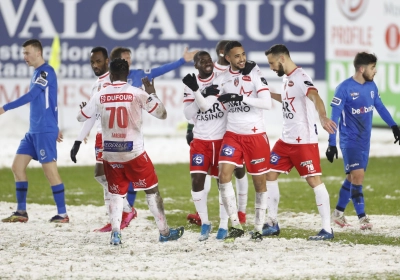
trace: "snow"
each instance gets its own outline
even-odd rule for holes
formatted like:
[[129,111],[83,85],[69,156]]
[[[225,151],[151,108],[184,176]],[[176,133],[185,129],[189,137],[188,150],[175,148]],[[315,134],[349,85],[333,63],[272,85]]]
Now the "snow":
[[[330,276],[367,278],[372,275],[391,274],[400,275],[400,246],[388,246],[360,245],[347,242],[311,241],[301,238],[266,238],[261,242],[257,243],[250,240],[248,235],[228,244],[215,239],[216,229],[214,229],[209,239],[203,242],[197,240],[199,233],[193,231],[189,225],[185,225],[186,231],[180,240],[163,243],[158,243],[158,231],[149,211],[145,209],[138,209],[138,216],[130,225],[122,231],[122,246],[109,245],[109,233],[96,233],[92,230],[103,226],[107,220],[104,207],[88,206],[68,206],[70,224],[50,224],[47,220],[54,214],[55,206],[49,205],[28,204],[28,210],[30,220],[24,224],[0,223],[0,230],[2,234],[0,241],[0,270],[2,279],[129,279],[277,279],[326,279]],[[320,220],[319,215],[287,212],[279,214],[281,230],[289,230],[293,228],[311,229],[318,228]],[[375,222],[373,230],[363,234],[400,237],[400,218],[391,216],[371,216],[371,220]],[[7,217],[16,205],[12,203],[0,202],[0,217]],[[345,230],[359,232],[356,216],[348,218],[354,228]],[[344,230],[334,227],[336,233]]]
[[[232,244],[226,244],[215,239],[216,228],[208,240],[202,243],[197,240],[199,233],[194,231],[191,225],[185,225],[185,233],[179,241],[158,243],[158,231],[149,211],[145,209],[138,209],[139,216],[122,233],[123,244],[119,246],[109,245],[109,233],[94,233],[93,229],[102,227],[107,221],[104,208],[90,205],[84,206],[67,206],[71,222],[63,225],[51,224],[47,221],[55,212],[55,205],[28,204],[30,220],[25,224],[10,224],[0,223],[0,231],[2,235],[0,242],[0,279],[13,279],[191,279],[326,279],[332,276],[339,278],[347,277],[367,278],[373,275],[385,276],[393,274],[400,278],[400,218],[393,216],[370,216],[374,226],[374,230],[362,233],[368,235],[397,237],[395,246],[360,245],[347,242],[316,242],[308,241],[304,238],[267,238],[258,244],[250,241],[248,235],[237,240]],[[189,149],[183,133],[174,137],[145,137],[146,149],[154,163],[165,163],[188,162]],[[393,136],[390,129],[373,129],[370,156],[400,156],[400,149],[393,145]],[[279,214],[281,231],[295,228],[319,230],[320,220],[319,215],[287,212]],[[0,138],[0,168],[10,168],[16,150],[21,136],[4,137]],[[75,165],[69,158],[69,153],[74,141],[74,135],[65,135],[64,142],[58,145],[58,166],[70,166]],[[89,145],[82,144],[78,156],[78,165],[93,165],[93,139],[89,139]],[[15,208],[15,203],[0,202],[0,218],[8,217]],[[267,132],[272,146],[279,136],[280,128]],[[352,232],[360,232],[357,226],[357,216],[347,218],[354,226],[345,230]],[[323,158],[327,145],[327,135],[320,138],[320,153]],[[31,162],[30,167],[39,167],[39,163]],[[343,230],[334,226],[335,234]],[[254,220],[249,214],[248,221]]]

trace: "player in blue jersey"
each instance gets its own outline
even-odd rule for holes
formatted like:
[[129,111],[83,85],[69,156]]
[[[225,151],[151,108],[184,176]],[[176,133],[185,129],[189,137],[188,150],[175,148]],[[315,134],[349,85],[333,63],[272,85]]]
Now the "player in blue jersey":
[[51,218],[49,222],[56,223],[69,223],[69,218],[67,214],[65,202],[64,187],[58,171],[56,162],[57,158],[57,154],[56,141],[62,142],[62,136],[59,132],[58,123],[57,90],[57,78],[53,68],[45,62],[42,55],[43,49],[40,41],[36,39],[31,39],[22,44],[24,59],[29,66],[33,66],[35,70],[32,77],[29,90],[26,94],[15,100],[0,107],[0,115],[9,110],[17,108],[30,102],[30,123],[29,130],[21,141],[12,165],[12,171],[14,175],[16,187],[17,209],[11,216],[2,220],[2,222],[28,222],[28,215],[26,209],[26,201],[28,186],[26,171],[27,166],[32,159],[39,161],[42,165],[43,170],[46,177],[50,184],[55,202],[57,207],[58,214]]
[[[381,117],[392,129],[396,144],[399,140],[400,136],[400,131],[397,125],[384,105],[378,92],[378,89],[373,79],[377,71],[376,69],[377,57],[373,54],[361,52],[356,55],[354,60],[355,74],[341,83],[335,90],[335,95],[331,103],[332,111],[331,119],[337,124],[339,119],[339,137],[340,147],[342,152],[346,177],[340,190],[338,202],[332,216],[334,222],[342,227],[349,226],[344,215],[345,209],[351,198],[359,219],[360,229],[372,229],[373,226],[365,212],[365,208],[362,183],[363,183],[365,172],[368,164],[372,123],[373,110],[376,109]],[[334,156],[338,156],[336,145],[336,134],[330,134],[329,139],[329,146],[326,152],[327,159],[333,163]]]
[[[189,53],[188,48],[185,48],[182,58],[174,62],[166,64],[150,69],[130,69],[127,81],[133,86],[138,87],[142,87],[142,78],[146,77],[151,80],[173,70],[174,70],[185,64],[185,63],[193,60],[194,56],[199,50],[195,50],[190,52]],[[110,62],[117,58],[121,58],[127,61],[130,68],[132,62],[131,57],[131,51],[129,48],[121,47],[115,47],[110,54]],[[130,183],[127,195],[127,199],[130,205],[133,207],[136,196],[136,192]]]

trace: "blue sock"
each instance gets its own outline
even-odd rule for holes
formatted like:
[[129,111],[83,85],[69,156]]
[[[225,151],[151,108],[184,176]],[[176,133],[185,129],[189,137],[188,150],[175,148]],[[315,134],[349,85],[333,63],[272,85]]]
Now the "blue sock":
[[26,181],[22,182],[15,182],[16,186],[16,192],[17,206],[17,210],[21,210],[26,211],[26,200],[27,196],[28,182]]
[[365,216],[365,207],[363,194],[362,189],[362,185],[352,185],[351,188],[351,196],[353,203],[355,209],[359,219]]
[[64,184],[62,183],[58,185],[56,185],[51,187],[52,189],[54,200],[56,204],[57,208],[58,214],[65,214],[66,212],[65,197],[64,188]]
[[351,182],[346,179],[345,179],[340,190],[339,195],[338,202],[336,208],[339,211],[344,212],[345,209],[351,198],[351,194],[350,189],[351,191]]
[[134,191],[132,182],[131,181],[128,188],[127,199],[128,203],[132,206],[133,206],[136,198],[136,193],[138,192]]

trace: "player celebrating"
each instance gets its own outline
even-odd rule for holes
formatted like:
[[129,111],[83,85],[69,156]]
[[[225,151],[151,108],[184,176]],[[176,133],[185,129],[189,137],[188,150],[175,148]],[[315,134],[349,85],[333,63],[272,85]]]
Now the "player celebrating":
[[[202,241],[207,240],[212,229],[211,224],[208,218],[207,199],[209,189],[205,190],[204,184],[208,171],[213,178],[218,178],[218,154],[220,149],[223,136],[225,132],[227,111],[217,99],[218,90],[212,87],[212,83],[216,75],[213,71],[213,64],[210,54],[204,51],[199,51],[194,58],[194,64],[199,73],[197,77],[193,74],[188,74],[182,79],[186,86],[184,90],[185,117],[189,120],[193,119],[194,123],[194,138],[190,145],[190,170],[192,181],[192,197],[198,214],[201,220],[201,234],[198,241]],[[227,232],[227,228],[219,228],[216,239],[225,239]]]
[[291,60],[289,51],[285,45],[279,44],[273,46],[265,52],[271,69],[280,77],[285,75],[282,94],[271,94],[274,99],[282,103],[283,119],[283,128],[281,136],[272,149],[270,158],[271,170],[267,174],[267,194],[268,220],[263,229],[262,236],[279,235],[280,231],[277,219],[279,197],[278,178],[281,173],[289,173],[294,166],[298,172],[314,190],[316,202],[322,221],[322,230],[315,236],[311,236],[308,240],[320,240],[333,239],[334,235],[330,225],[330,206],[329,195],[325,186],[321,179],[321,172],[317,128],[315,122],[315,110],[317,110],[321,124],[329,133],[334,133],[336,126],[334,122],[327,118],[324,104],[310,78],[303,69],[299,67]]
[[43,58],[43,50],[41,42],[35,38],[22,43],[24,59],[29,66],[33,66],[35,70],[32,77],[29,90],[27,93],[16,100],[7,104],[0,108],[0,115],[7,111],[22,106],[30,101],[30,125],[29,130],[21,141],[12,165],[12,170],[14,174],[16,188],[17,210],[9,217],[1,220],[4,222],[28,222],[28,215],[26,209],[26,200],[28,188],[26,169],[29,163],[32,159],[37,160],[42,164],[42,168],[46,177],[50,184],[55,202],[57,207],[58,214],[51,218],[49,222],[56,223],[68,223],[69,219],[66,209],[65,200],[64,187],[57,168],[57,152],[56,141],[62,142],[62,137],[59,133],[58,122],[57,87],[57,78],[53,68],[46,63]]
[[[363,52],[359,52],[354,59],[355,74],[338,85],[335,91],[335,95],[331,103],[332,111],[331,119],[337,124],[339,119],[339,132],[340,146],[342,153],[346,177],[340,190],[338,202],[332,216],[334,222],[342,227],[349,226],[344,215],[344,211],[351,198],[359,219],[360,230],[372,229],[373,225],[365,212],[365,208],[362,183],[368,163],[372,125],[373,110],[376,109],[381,117],[392,129],[395,139],[395,143],[400,140],[400,130],[381,100],[377,87],[373,79],[377,71],[376,68],[377,58],[374,54],[370,54]],[[333,163],[334,155],[337,159],[336,134],[332,134],[329,138],[329,146],[326,152],[327,159]]]
[[245,162],[249,174],[251,174],[256,192],[255,219],[255,229],[251,238],[257,241],[262,240],[261,233],[265,217],[266,207],[266,179],[265,174],[269,168],[270,149],[264,123],[263,110],[271,108],[271,98],[266,81],[258,67],[253,62],[253,69],[248,73],[240,72],[250,63],[246,62],[246,54],[240,42],[236,41],[229,41],[225,47],[225,57],[230,63],[230,68],[214,80],[213,84],[217,85],[221,95],[218,100],[228,106],[227,130],[224,136],[219,159],[219,188],[224,206],[232,222],[232,226],[225,240],[229,242],[243,235],[244,231],[238,218],[236,199],[231,180],[234,169]]
[[[83,125],[79,135],[70,152],[71,160],[76,163],[76,156],[79,150],[80,145],[85,138],[89,133],[93,126],[96,125],[97,131],[95,143],[95,155],[96,159],[95,170],[95,179],[102,185],[104,192],[104,200],[107,213],[109,213],[110,194],[108,190],[108,186],[104,171],[102,153],[103,149],[102,134],[101,118],[100,114],[95,116],[91,116]],[[96,47],[91,50],[91,66],[94,73],[98,78],[92,87],[91,97],[104,88],[111,84],[108,67],[109,62],[107,50],[103,47]],[[136,209],[129,204],[126,198],[124,200],[124,208],[121,225],[121,229],[123,229],[129,225],[130,221],[136,217],[137,215]],[[111,231],[111,224],[107,223],[104,227],[94,230],[98,232],[107,232]]]
[[121,244],[121,234],[120,227],[123,208],[123,200],[127,193],[129,183],[133,182],[136,190],[145,190],[148,206],[154,217],[160,232],[159,242],[164,242],[181,238],[185,228],[172,229],[168,227],[164,211],[163,201],[158,189],[158,180],[152,163],[144,148],[143,137],[141,129],[142,121],[142,109],[160,119],[165,119],[167,115],[164,105],[156,96],[154,86],[146,80],[144,81],[146,89],[150,94],[127,83],[129,68],[127,61],[120,59],[114,59],[110,65],[110,79],[112,84],[95,94],[84,108],[80,112],[77,117],[79,121],[85,121],[89,116],[93,116],[96,111],[101,117],[104,147],[103,152],[104,167],[110,194],[110,220],[112,227],[112,231],[110,243],[114,245]]
[[[234,173],[236,181],[236,190],[238,206],[238,214],[239,220],[241,224],[246,224],[246,211],[248,196],[248,180],[246,175],[245,166],[235,168]],[[225,58],[224,51],[225,45],[230,41],[226,40],[222,40],[217,43],[215,50],[218,58],[214,63],[214,69],[213,71],[216,76],[225,71],[229,68],[229,62]],[[227,215],[219,192],[220,221],[219,232],[225,231],[226,234],[228,227],[228,221],[229,217]],[[201,219],[198,213],[193,214],[188,214],[187,217],[190,223],[201,225]],[[193,139],[193,135],[192,131],[194,126],[189,119],[186,138],[189,145]],[[210,189],[211,185],[211,177],[207,175],[206,177],[204,189],[207,193]],[[222,235],[217,235],[217,239],[220,236],[222,240]],[[248,69],[249,72],[252,69]]]
[[[150,69],[142,70],[144,69],[130,69],[128,76],[128,83],[136,87],[142,87],[142,78],[146,77],[150,80],[160,76],[166,73],[176,69],[183,65],[187,62],[192,61],[195,54],[198,51],[196,50],[189,52],[186,46],[182,58],[174,62],[166,64]],[[129,48],[119,47],[115,47],[110,54],[110,60],[113,60],[117,58],[121,58],[127,61],[130,68],[132,62],[131,57],[131,51]],[[127,198],[128,203],[133,207],[136,196],[136,191],[134,191],[131,183],[129,186]]]

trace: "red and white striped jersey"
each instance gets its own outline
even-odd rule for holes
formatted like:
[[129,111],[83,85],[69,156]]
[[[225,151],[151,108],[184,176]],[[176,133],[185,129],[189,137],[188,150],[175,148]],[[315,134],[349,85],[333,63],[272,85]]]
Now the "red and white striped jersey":
[[312,79],[308,76],[302,68],[297,68],[283,79],[283,89],[281,92],[283,119],[283,126],[281,138],[285,143],[294,144],[300,144],[317,143],[318,139],[316,121],[316,111],[314,103],[307,97],[309,90],[312,89],[317,90],[313,83]]
[[110,85],[95,94],[91,99],[87,105],[83,108],[78,116],[78,121],[83,121],[94,114],[99,114],[101,117],[103,144],[103,159],[110,162],[126,162],[140,155],[144,150],[144,144],[142,130],[142,109],[157,117],[161,117],[165,112],[164,106],[155,94],[147,94],[144,90],[132,86],[125,82],[117,81]]

